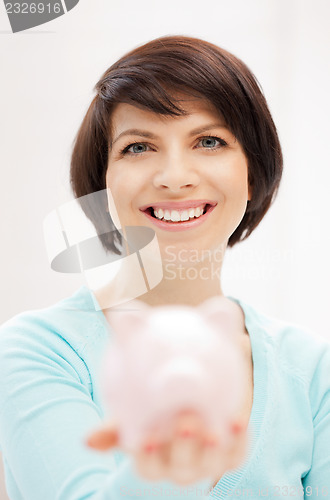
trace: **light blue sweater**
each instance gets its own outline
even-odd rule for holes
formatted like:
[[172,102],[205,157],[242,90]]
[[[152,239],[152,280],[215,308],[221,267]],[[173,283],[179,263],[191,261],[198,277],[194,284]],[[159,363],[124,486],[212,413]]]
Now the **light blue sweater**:
[[103,312],[95,310],[93,297],[87,287],[82,287],[72,296],[49,308],[20,314],[4,324],[0,330],[0,445],[4,460],[7,489],[11,500],[130,500],[140,498],[180,498],[184,499],[221,498],[330,498],[330,343],[302,331],[296,326],[283,323],[259,314],[251,307],[237,300],[243,309],[252,347],[254,383],[253,405],[248,429],[252,436],[246,461],[238,468],[225,474],[210,493],[211,481],[207,480],[184,488],[169,482],[149,482],[138,477],[131,458],[118,450],[106,453],[90,450],[84,445],[85,437],[102,423],[103,411],[97,381],[98,366],[109,335]]

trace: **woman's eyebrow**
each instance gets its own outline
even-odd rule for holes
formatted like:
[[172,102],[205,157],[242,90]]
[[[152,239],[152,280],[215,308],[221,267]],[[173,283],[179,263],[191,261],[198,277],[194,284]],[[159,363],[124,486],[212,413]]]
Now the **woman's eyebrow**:
[[[134,128],[133,129],[129,129],[122,132],[113,140],[112,145],[113,145],[122,137],[128,135],[136,135],[147,138],[152,139],[158,139],[159,137],[155,135],[148,131],[140,129]],[[217,123],[213,123],[205,125],[201,127],[198,127],[194,129],[189,132],[189,136],[192,136],[206,131],[215,128],[226,128],[225,124],[220,122],[215,122]]]
[[156,136],[150,132],[144,130],[133,128],[134,129],[129,129],[121,133],[113,140],[112,145],[116,143],[122,136],[131,135],[139,135],[139,136],[148,138],[153,139],[157,139],[157,136]]
[[214,122],[216,123],[212,123],[202,126],[204,127],[198,127],[192,130],[189,134],[191,136],[199,134],[211,129],[218,128],[226,128],[225,124],[220,122]]

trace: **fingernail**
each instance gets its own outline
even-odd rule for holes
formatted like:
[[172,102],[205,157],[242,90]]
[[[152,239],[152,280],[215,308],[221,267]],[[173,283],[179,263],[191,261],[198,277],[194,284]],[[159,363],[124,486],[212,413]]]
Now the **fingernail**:
[[88,446],[93,447],[96,443],[97,445],[97,438],[96,440],[94,436],[88,436],[85,441],[85,444]]
[[184,438],[189,438],[194,437],[196,436],[196,432],[190,429],[183,429],[179,431],[178,430],[177,434],[179,437]]
[[158,444],[154,443],[150,443],[144,446],[144,450],[146,453],[150,453],[155,451],[158,447]]
[[235,424],[232,424],[232,432],[235,434],[239,433],[242,429],[243,428],[242,424],[237,423],[233,423]]
[[216,440],[212,439],[208,439],[204,441],[204,445],[210,447],[215,447],[216,445]]
[[204,438],[204,445],[207,446],[212,447],[216,446],[217,442],[217,440],[216,438],[211,436],[208,436]]

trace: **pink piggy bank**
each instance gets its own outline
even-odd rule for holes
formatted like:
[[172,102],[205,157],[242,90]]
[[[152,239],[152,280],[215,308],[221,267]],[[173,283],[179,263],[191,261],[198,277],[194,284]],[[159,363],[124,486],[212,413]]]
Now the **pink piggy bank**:
[[113,330],[110,344],[103,361],[101,378],[104,398],[109,412],[119,427],[119,445],[131,450],[136,450],[152,431],[157,431],[163,439],[169,439],[174,416],[182,410],[191,409],[199,413],[210,432],[214,432],[221,440],[224,447],[230,444],[231,435],[228,429],[242,407],[246,377],[244,370],[245,361],[238,347],[239,334],[233,326],[233,304],[228,299],[213,297],[197,307],[191,307],[178,305],[150,307],[137,300],[130,302],[129,309],[118,311],[108,311],[106,315]]

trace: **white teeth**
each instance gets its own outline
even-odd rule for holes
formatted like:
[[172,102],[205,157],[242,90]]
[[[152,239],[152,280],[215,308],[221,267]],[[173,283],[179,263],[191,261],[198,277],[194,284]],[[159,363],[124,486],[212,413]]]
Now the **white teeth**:
[[174,222],[184,221],[188,221],[189,219],[196,218],[200,217],[204,212],[204,204],[199,207],[186,209],[182,211],[176,210],[170,210],[166,209],[164,210],[160,208],[158,210],[154,208],[154,214],[156,218]]
[[171,213],[171,220],[174,222],[176,222],[180,221],[180,215],[178,211],[174,210],[172,210]]
[[185,210],[181,213],[181,217],[180,219],[181,221],[185,221],[189,220],[189,217],[188,212],[189,211]]

